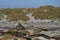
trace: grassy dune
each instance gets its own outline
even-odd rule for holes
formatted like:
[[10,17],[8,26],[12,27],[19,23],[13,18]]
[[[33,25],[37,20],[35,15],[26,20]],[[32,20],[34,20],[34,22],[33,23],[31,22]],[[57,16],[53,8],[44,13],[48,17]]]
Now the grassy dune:
[[25,15],[28,13],[34,12],[33,13],[32,17],[33,15],[35,18],[36,19],[51,19],[58,20],[56,19],[60,20],[60,7],[56,7],[49,5],[47,6],[42,6],[39,8],[13,8],[15,9],[8,8],[4,9],[0,9],[0,14],[4,14],[8,15],[7,18],[9,21],[16,21],[20,20],[27,21],[29,18]]

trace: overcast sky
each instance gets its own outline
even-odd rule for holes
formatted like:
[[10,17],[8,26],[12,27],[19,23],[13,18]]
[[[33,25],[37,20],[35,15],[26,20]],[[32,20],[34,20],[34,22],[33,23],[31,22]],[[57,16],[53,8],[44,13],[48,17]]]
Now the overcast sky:
[[60,6],[60,0],[0,0],[0,8],[33,8],[42,6],[47,5]]

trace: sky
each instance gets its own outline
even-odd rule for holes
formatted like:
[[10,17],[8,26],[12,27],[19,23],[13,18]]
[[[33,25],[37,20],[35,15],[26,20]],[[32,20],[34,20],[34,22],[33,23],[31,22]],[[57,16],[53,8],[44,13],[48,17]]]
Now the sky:
[[33,8],[42,6],[51,5],[60,7],[60,0],[0,0],[0,8]]

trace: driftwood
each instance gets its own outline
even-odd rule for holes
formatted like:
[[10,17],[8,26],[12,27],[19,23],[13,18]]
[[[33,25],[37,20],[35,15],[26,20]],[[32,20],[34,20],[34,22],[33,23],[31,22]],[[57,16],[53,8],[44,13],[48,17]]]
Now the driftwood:
[[56,36],[51,37],[55,39],[57,40],[60,40],[60,35],[56,35]]

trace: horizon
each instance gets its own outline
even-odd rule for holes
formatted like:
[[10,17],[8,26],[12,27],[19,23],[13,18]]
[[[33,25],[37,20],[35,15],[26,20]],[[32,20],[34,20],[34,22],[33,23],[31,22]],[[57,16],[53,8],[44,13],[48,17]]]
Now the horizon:
[[60,0],[0,0],[0,8],[37,8],[41,6],[45,6],[50,5],[58,7],[60,7]]

